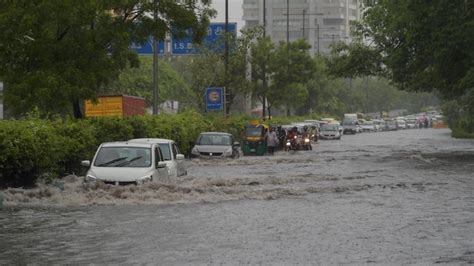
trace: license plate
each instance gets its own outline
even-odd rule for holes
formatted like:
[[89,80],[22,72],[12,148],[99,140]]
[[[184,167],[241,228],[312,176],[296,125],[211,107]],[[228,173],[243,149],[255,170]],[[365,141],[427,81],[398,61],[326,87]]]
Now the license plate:
[[255,152],[257,150],[253,149],[250,149],[250,152]]

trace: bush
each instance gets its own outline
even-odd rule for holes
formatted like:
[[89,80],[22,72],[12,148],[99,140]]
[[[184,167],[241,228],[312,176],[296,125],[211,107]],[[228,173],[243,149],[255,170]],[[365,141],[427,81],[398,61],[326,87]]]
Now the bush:
[[134,137],[134,128],[130,125],[129,120],[123,119],[116,117],[100,117],[91,119],[90,121],[95,130],[96,146],[103,142],[120,141],[125,141]]
[[2,152],[0,155],[0,187],[15,187],[22,186],[29,187],[34,186],[37,178],[43,176],[50,175],[54,176],[58,173],[60,162],[65,156],[65,151],[62,146],[66,137],[57,134],[55,128],[48,122],[37,120],[28,120],[24,121],[2,121],[0,124],[0,149]]
[[447,122],[452,131],[452,137],[459,138],[474,138],[474,114],[472,103],[474,100],[473,93],[471,93],[459,100],[455,100],[449,101],[444,103],[442,109]]
[[[205,116],[193,111],[188,111],[175,115],[141,116],[124,118],[104,117],[85,120],[58,119],[53,121],[30,118],[26,120],[17,121],[0,120],[0,169],[0,187],[17,187],[22,186],[29,187],[34,186],[38,178],[43,177],[57,178],[67,173],[81,173],[85,170],[79,163],[85,159],[92,159],[97,148],[102,142],[123,141],[134,138],[162,138],[171,139],[177,142],[182,153],[189,154],[191,147],[190,143],[195,141],[199,133],[207,131],[220,131],[232,133],[237,139],[241,139],[244,126],[254,119],[246,115],[235,115],[224,118],[223,116]],[[303,117],[276,119],[266,121],[269,125],[283,122],[288,123],[292,121],[304,121]]]
[[80,163],[84,160],[93,158],[95,150],[99,144],[96,137],[97,130],[89,120],[71,120],[63,121],[59,120],[53,122],[53,126],[55,127],[57,135],[67,137],[62,138],[62,150],[64,155],[62,157],[58,162],[59,166],[60,174],[71,173],[81,174],[84,170]]

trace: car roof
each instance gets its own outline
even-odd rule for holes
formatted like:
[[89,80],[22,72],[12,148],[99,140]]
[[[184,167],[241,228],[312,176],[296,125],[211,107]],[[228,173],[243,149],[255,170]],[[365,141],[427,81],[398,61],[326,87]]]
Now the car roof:
[[173,140],[157,138],[139,138],[135,139],[132,139],[127,142],[136,143],[150,143],[167,144],[175,142]]
[[223,135],[232,136],[232,134],[225,132],[201,132],[200,135]]
[[147,148],[151,147],[153,143],[145,143],[135,142],[123,141],[121,142],[106,142],[101,144],[100,146],[103,147],[147,147]]

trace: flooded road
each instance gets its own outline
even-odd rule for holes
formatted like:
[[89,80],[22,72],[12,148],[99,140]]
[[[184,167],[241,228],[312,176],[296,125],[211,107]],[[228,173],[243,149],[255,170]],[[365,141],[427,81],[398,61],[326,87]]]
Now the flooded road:
[[56,186],[43,186],[33,190],[10,189],[3,192],[5,207],[0,210],[0,264],[67,264],[86,263],[129,264],[144,263],[174,265],[193,264],[355,264],[376,263],[381,264],[442,263],[465,264],[474,262],[474,140],[452,140],[448,130],[438,129],[372,133],[344,136],[342,140],[324,141],[314,145],[312,151],[300,151],[295,153],[277,152],[275,156],[255,157],[244,157],[234,161],[189,161],[188,175],[175,181],[142,186],[117,187],[101,185],[83,186],[79,178],[69,177]]

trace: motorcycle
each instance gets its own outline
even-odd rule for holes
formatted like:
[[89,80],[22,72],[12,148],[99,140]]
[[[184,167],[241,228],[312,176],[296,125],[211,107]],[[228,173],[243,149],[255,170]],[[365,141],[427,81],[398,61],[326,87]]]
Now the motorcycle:
[[287,139],[285,149],[287,151],[295,150],[294,151],[298,150],[297,137],[298,136],[293,136],[295,137],[291,139]]
[[309,137],[304,137],[303,149],[304,148],[306,150],[312,150],[311,141]]

